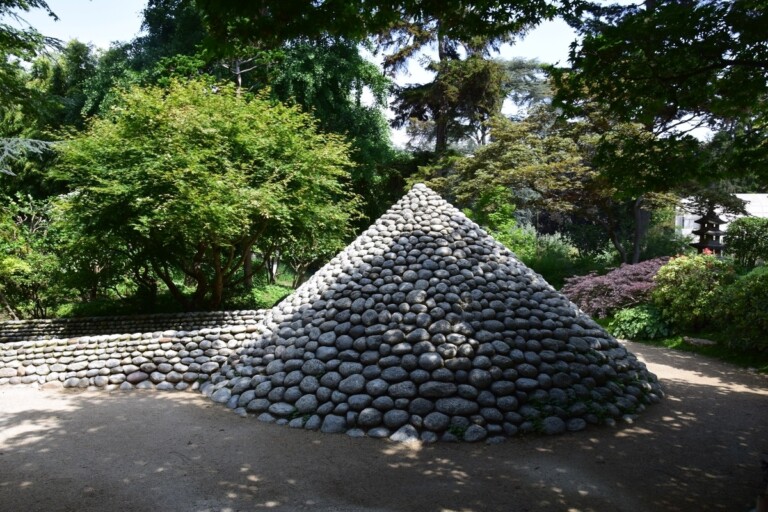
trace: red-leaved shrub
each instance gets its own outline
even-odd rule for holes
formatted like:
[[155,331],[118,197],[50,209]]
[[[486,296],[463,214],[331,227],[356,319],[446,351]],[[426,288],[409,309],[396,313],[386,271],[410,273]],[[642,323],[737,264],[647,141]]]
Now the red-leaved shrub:
[[590,274],[568,278],[561,292],[588,314],[600,318],[604,318],[611,315],[618,310],[649,302],[650,298],[650,293],[655,286],[653,279],[660,267],[669,261],[669,257],[661,257],[634,264],[624,264],[604,275]]

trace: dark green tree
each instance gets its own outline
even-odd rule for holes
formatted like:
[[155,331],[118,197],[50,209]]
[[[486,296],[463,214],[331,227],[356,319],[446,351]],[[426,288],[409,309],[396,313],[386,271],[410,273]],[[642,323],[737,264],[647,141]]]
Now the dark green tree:
[[598,97],[613,116],[620,120],[639,123],[654,133],[674,138],[697,127],[706,126],[716,131],[729,131],[743,167],[758,169],[766,175],[766,136],[768,84],[765,78],[768,71],[768,37],[764,28],[768,23],[768,6],[761,0],[716,1],[695,0],[686,2],[670,1],[650,1],[627,5],[592,6],[585,17],[571,19],[583,38],[572,46],[569,69],[554,70],[554,75],[558,90],[557,101],[576,113],[583,103]]

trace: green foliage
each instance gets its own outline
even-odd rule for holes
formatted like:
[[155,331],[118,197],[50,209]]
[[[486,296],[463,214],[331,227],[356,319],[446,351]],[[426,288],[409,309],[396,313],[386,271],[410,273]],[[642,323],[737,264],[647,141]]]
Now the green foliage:
[[565,235],[558,233],[540,235],[536,238],[535,252],[520,256],[524,263],[543,276],[546,281],[554,287],[558,289],[562,287],[566,279],[571,276],[588,272],[592,268],[589,260],[580,258],[576,249]]
[[512,199],[518,208],[538,207],[553,211],[568,211],[574,209],[574,204],[593,172],[584,162],[578,145],[568,135],[542,132],[542,128],[548,123],[549,113],[543,109],[538,111],[540,115],[533,115],[520,123],[501,118],[494,118],[490,123],[493,141],[477,150],[474,155],[458,162],[452,180],[452,185],[460,202],[471,205],[476,199],[484,197],[491,190],[503,187],[514,193]]
[[718,302],[718,322],[725,327],[725,331],[730,333],[730,345],[737,348],[768,352],[768,266],[759,266],[739,278],[724,290]]
[[568,277],[589,272],[597,266],[592,259],[580,257],[577,250],[566,236],[560,233],[546,234],[539,234],[530,224],[517,225],[513,220],[500,226],[496,229],[489,229],[489,233],[498,241],[508,248],[524,263],[538,273],[550,284],[556,288],[560,288]]
[[410,36],[422,40],[422,44],[428,44],[432,37],[425,41],[426,34],[438,25],[442,36],[447,39],[464,40],[499,38],[556,15],[562,3],[556,2],[525,2],[512,5],[503,0],[476,0],[469,4],[449,2],[424,2],[420,0],[401,0],[384,3],[361,0],[346,0],[341,5],[334,2],[277,2],[270,0],[257,0],[249,2],[220,2],[212,0],[198,0],[196,4],[204,14],[207,27],[218,44],[237,42],[244,44],[256,41],[269,47],[277,47],[284,43],[302,38],[337,37],[357,42],[382,34],[394,38]]
[[705,0],[695,0],[688,2],[663,2],[592,5],[583,17],[575,23],[582,36],[580,44],[572,47],[569,68],[556,69],[557,99],[568,107],[579,109],[589,97],[598,99],[619,120],[635,122],[657,133],[667,132],[666,144],[674,145],[687,124],[694,128],[698,123],[729,129],[733,150],[723,157],[732,165],[726,166],[729,176],[754,168],[757,162],[765,173],[767,152],[764,144],[767,112],[765,99],[768,88],[765,78],[768,50],[763,25],[767,22],[765,5],[761,2],[747,1],[716,2]]
[[[60,145],[61,157],[54,174],[73,190],[61,200],[66,229],[86,247],[98,248],[94,257],[115,255],[137,271],[144,265],[167,286],[170,292],[187,309],[215,308],[220,304],[226,290],[243,278],[238,271],[256,244],[267,239],[273,242],[312,233],[314,237],[344,240],[357,200],[344,190],[349,166],[348,147],[336,136],[319,134],[311,117],[266,99],[238,94],[234,88],[196,80],[183,83],[175,82],[168,88],[133,88],[121,94],[119,103],[107,117],[95,119],[84,134],[75,135]],[[176,283],[176,272],[195,285],[190,297]]]
[[725,238],[727,252],[741,265],[748,268],[755,267],[760,261],[768,263],[768,218],[742,217],[735,220],[728,225],[727,234]]
[[226,300],[227,309],[268,309],[273,307],[280,301],[293,292],[294,288],[278,284],[266,284],[262,283],[256,285],[249,291],[243,292],[232,297]]
[[648,260],[665,256],[692,255],[695,250],[690,244],[690,238],[681,234],[674,226],[675,210],[672,208],[660,208],[652,212],[652,219],[647,233],[642,245],[641,256],[641,260]]
[[476,221],[486,228],[491,236],[511,250],[521,260],[540,274],[551,284],[556,287],[561,286],[565,278],[573,274],[577,252],[567,238],[558,233],[551,235],[539,235],[533,226],[524,224],[519,226],[514,217],[515,207],[511,200],[509,189],[503,186],[486,189],[475,201],[473,210],[465,211]]
[[20,68],[19,59],[31,61],[43,47],[48,40],[31,27],[26,27],[19,11],[25,12],[37,8],[42,9],[55,19],[57,19],[44,0],[0,0],[0,111],[8,105],[27,99],[27,93],[19,74]]
[[696,330],[704,327],[717,318],[717,306],[719,297],[724,293],[725,288],[737,278],[732,260],[718,258],[710,255],[697,255],[674,258],[660,268],[655,278],[656,286],[652,293],[652,301],[660,311],[663,318],[675,328]]
[[[257,58],[265,63],[250,72],[256,88],[269,88],[271,96],[286,104],[297,104],[317,118],[319,130],[340,134],[347,138],[351,146],[351,158],[356,164],[351,172],[354,191],[365,199],[364,210],[366,225],[374,220],[395,201],[396,173],[393,164],[396,156],[391,144],[388,125],[383,110],[392,87],[390,79],[383,75],[376,65],[364,58],[357,46],[347,41],[321,39],[317,41],[296,42],[274,52],[254,51]],[[368,106],[361,100],[365,91],[372,93],[374,104]]]
[[22,196],[6,197],[0,196],[4,204],[0,205],[0,306],[5,314],[15,318],[46,318],[58,302],[67,298],[69,294],[67,289],[61,286],[61,263],[55,251],[57,234],[51,228],[49,220],[49,205],[45,202]]
[[[637,4],[594,6],[579,27],[583,35],[582,43],[571,50],[572,70],[562,75],[562,92],[577,95],[586,90],[609,105],[610,109],[618,114],[636,119],[644,125],[671,126],[693,114],[704,115],[713,121],[719,117],[730,119],[737,115],[753,116],[752,109],[768,91],[764,76],[767,51],[762,25],[767,20],[764,5],[759,2],[715,2],[697,0],[690,2],[659,2],[645,5]],[[621,88],[616,87],[617,82],[623,83]]]
[[663,320],[658,310],[650,304],[645,304],[636,307],[619,310],[615,315],[608,325],[608,330],[614,337],[626,339],[635,340],[641,339],[646,340],[660,339],[669,336],[671,333],[669,328]]
[[33,70],[33,75],[47,98],[53,104],[49,107],[45,120],[46,127],[57,128],[65,125],[83,129],[85,122],[85,107],[87,100],[86,85],[95,72],[97,60],[92,48],[86,44],[72,39],[57,56],[43,58],[52,60],[42,62],[37,61]]
[[482,145],[488,142],[490,132],[486,122],[492,117],[501,115],[502,106],[505,99],[511,95],[519,104],[529,104],[542,100],[548,91],[539,64],[535,61],[527,61],[520,59],[513,61],[501,61],[489,60],[478,54],[474,54],[463,60],[456,57],[431,62],[427,68],[436,74],[434,81],[425,84],[405,86],[397,91],[397,96],[392,106],[395,116],[393,122],[395,127],[408,127],[409,134],[419,136],[425,143],[434,142],[437,154],[444,154],[449,143]]
[[186,0],[148,0],[146,6],[142,12],[142,35],[136,38],[131,44],[131,67],[138,71],[147,71],[153,68],[161,59],[173,57],[179,55],[191,55],[197,52],[205,37],[206,33],[201,16],[192,1]]

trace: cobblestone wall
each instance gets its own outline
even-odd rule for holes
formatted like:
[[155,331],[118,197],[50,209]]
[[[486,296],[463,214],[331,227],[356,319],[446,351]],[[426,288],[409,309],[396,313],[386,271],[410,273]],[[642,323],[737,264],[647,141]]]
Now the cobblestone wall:
[[91,386],[109,389],[153,388],[171,390],[196,389],[211,377],[242,343],[261,333],[264,311],[239,311],[234,312],[200,313],[64,320],[5,322],[0,325],[0,384],[32,384],[83,388]]
[[242,311],[206,312],[106,317],[39,320],[5,321],[0,323],[0,343],[12,341],[22,341],[110,334],[135,333],[148,333],[169,330],[181,330],[192,331],[224,325],[245,325],[257,323],[263,316],[263,311]]

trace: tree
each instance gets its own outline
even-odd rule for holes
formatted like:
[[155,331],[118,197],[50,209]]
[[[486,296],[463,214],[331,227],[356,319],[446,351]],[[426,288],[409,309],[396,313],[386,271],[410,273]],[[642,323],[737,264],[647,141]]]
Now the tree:
[[45,318],[49,316],[52,309],[68,295],[66,288],[61,285],[60,273],[61,265],[56,251],[57,243],[57,236],[51,228],[49,211],[51,203],[19,194],[12,196],[5,196],[0,193],[0,307],[12,318]]
[[685,2],[649,0],[641,4],[594,6],[588,11],[591,16],[573,21],[583,37],[581,43],[572,45],[570,69],[555,70],[554,75],[558,91],[557,100],[566,107],[578,109],[583,102],[598,98],[612,115],[622,121],[639,123],[654,133],[673,138],[701,126],[732,132],[744,163],[749,168],[759,163],[761,172],[766,173],[766,136],[768,85],[765,78],[768,67],[768,40],[764,28],[768,23],[768,10],[762,0],[719,1],[697,0]]
[[71,126],[81,130],[84,126],[86,117],[91,113],[85,108],[88,99],[87,86],[96,72],[97,58],[91,46],[76,40],[70,40],[61,52],[39,58],[34,62],[30,73],[31,85],[39,90],[46,99],[48,106],[40,116],[40,124],[47,129],[58,129],[64,126]]
[[559,2],[480,0],[464,4],[410,0],[369,2],[360,0],[354,2],[329,0],[318,2],[303,1],[281,2],[265,0],[245,5],[228,5],[200,0],[198,4],[214,39],[220,41],[243,41],[268,47],[275,47],[287,41],[306,39],[315,40],[326,37],[341,38],[356,42],[372,38],[385,54],[383,65],[385,70],[394,72],[416,57],[421,59],[436,76],[431,83],[406,87],[396,92],[396,125],[412,124],[422,130],[428,127],[436,155],[445,156],[450,141],[459,139],[478,129],[481,121],[500,111],[504,96],[500,95],[501,65],[485,59],[489,52],[545,19],[553,17],[561,6]]
[[137,71],[150,71],[160,60],[178,55],[193,55],[199,52],[206,35],[206,31],[199,13],[195,8],[192,0],[149,0],[142,13],[142,28],[144,35],[138,37],[131,42],[131,65]]
[[586,89],[594,97],[599,97],[615,115],[661,129],[668,130],[692,119],[699,118],[712,125],[752,115],[753,108],[764,101],[768,88],[765,77],[768,66],[768,41],[763,27],[768,23],[768,12],[761,0],[727,2],[696,0],[688,2],[654,1],[627,5],[593,6],[590,10],[591,17],[576,24],[583,37],[580,45],[573,44],[571,52],[572,69],[557,74],[560,98],[577,100]]
[[456,172],[447,181],[448,186],[455,191],[459,203],[470,205],[501,187],[511,192],[516,207],[520,209],[532,208],[566,212],[574,209],[587,182],[593,179],[596,173],[586,162],[577,142],[561,125],[557,130],[547,125],[555,120],[552,112],[542,108],[527,119],[517,122],[500,117],[495,118],[489,123],[493,141],[477,149],[473,155],[460,161],[456,167]]
[[[341,37],[357,42],[365,39],[372,35],[382,34],[415,22],[423,34],[431,20],[441,20],[442,35],[449,40],[466,41],[479,37],[488,40],[516,33],[529,25],[554,16],[559,12],[569,12],[581,5],[580,1],[476,0],[469,2],[425,2],[421,0],[378,0],[374,2],[363,0],[259,0],[248,2],[220,2],[213,0],[195,0],[196,4],[203,14],[206,25],[214,41],[237,41],[250,44],[258,42],[266,47],[278,47],[286,42],[302,38]],[[418,36],[418,30],[413,33]]]
[[[275,52],[265,52],[263,60],[270,64],[254,72],[254,79],[263,87],[268,88],[272,96],[285,103],[298,105],[315,116],[322,132],[342,134],[351,144],[351,156],[356,165],[351,172],[355,192],[365,198],[363,223],[369,224],[396,200],[393,182],[397,180],[392,165],[395,155],[390,139],[389,130],[383,111],[392,82],[383,75],[376,65],[365,59],[355,45],[341,40],[323,39],[311,42],[295,42]],[[367,93],[372,101],[366,102],[362,99]]]
[[[266,236],[277,237],[312,231],[317,238],[344,239],[357,202],[345,187],[349,165],[348,146],[336,136],[318,133],[311,117],[263,98],[238,94],[233,87],[196,80],[183,83],[173,81],[168,88],[133,88],[122,93],[110,116],[95,119],[84,134],[75,134],[60,146],[60,161],[54,175],[68,184],[72,192],[62,200],[69,228],[86,240],[102,240],[104,244],[120,246],[123,255],[130,255],[134,269],[146,264],[185,309],[216,308],[228,290],[244,279],[240,270],[250,250]],[[193,287],[188,295],[178,279],[182,278]]]
[[692,139],[686,139],[691,146],[669,145],[666,139],[655,137],[637,124],[614,122],[597,108],[591,110],[588,117],[580,119],[564,119],[552,107],[541,106],[533,109],[528,117],[518,122],[496,117],[490,124],[492,142],[476,150],[473,156],[458,160],[446,177],[432,182],[434,186],[452,191],[460,204],[476,210],[476,205],[500,188],[507,190],[518,212],[526,210],[542,211],[554,216],[586,220],[599,226],[625,262],[639,262],[650,219],[650,212],[659,207],[674,204],[676,197],[673,192],[701,166],[699,145]]
[[449,144],[463,144],[471,147],[487,143],[489,139],[489,120],[495,116],[500,116],[504,102],[507,98],[511,98],[516,106],[523,108],[531,106],[548,98],[550,94],[541,66],[535,60],[519,59],[508,61],[487,59],[479,55],[473,55],[468,58],[451,60],[443,64],[433,62],[430,66],[435,70],[441,69],[434,81],[426,84],[406,86],[400,89],[393,105],[395,116],[393,124],[396,128],[406,126],[412,138],[421,139],[441,147],[443,154]]
[[[7,17],[18,25],[24,23],[19,11],[26,12],[34,8],[43,9],[56,20],[56,16],[50,9],[44,0],[0,0],[0,120],[4,125],[10,119],[15,118],[20,110],[31,108],[36,97],[33,91],[26,87],[25,79],[20,60],[31,61],[46,44],[56,44],[55,40],[44,37],[32,28],[20,29],[5,22]],[[39,153],[49,146],[42,141],[21,137],[12,129],[10,134],[4,129],[0,129],[0,174],[14,174],[9,168],[9,164],[18,160],[28,153]]]

